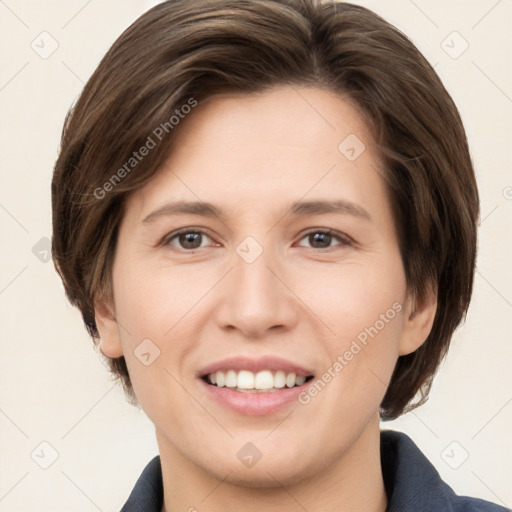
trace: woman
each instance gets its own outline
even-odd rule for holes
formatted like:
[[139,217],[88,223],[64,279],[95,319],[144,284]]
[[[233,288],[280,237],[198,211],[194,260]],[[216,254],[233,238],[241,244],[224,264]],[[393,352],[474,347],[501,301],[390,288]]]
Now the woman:
[[412,510],[500,511],[506,509],[478,499],[456,496],[407,435],[379,429],[379,419],[393,419],[425,401],[435,372],[469,306],[474,276],[479,198],[465,134],[457,109],[431,66],[405,36],[373,12],[352,4],[306,0],[211,1],[182,0],[165,2],[148,11],[121,35],[101,62],[66,121],[52,185],[53,219],[53,257],[69,298],[82,312],[86,327],[134,404],[139,404],[154,424],[160,454],[147,465],[122,511],[225,510],[362,510],[373,512]]

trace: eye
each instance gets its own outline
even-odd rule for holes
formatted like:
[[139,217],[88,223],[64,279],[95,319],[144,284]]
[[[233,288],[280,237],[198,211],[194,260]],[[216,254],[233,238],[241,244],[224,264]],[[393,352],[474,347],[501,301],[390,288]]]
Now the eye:
[[[175,248],[187,251],[191,251],[205,247],[202,243],[205,238],[212,240],[212,238],[202,229],[187,228],[171,234],[163,239],[162,244],[171,246]],[[312,249],[327,249],[333,247],[332,242],[336,239],[339,243],[336,245],[345,246],[352,245],[352,241],[348,236],[337,233],[331,230],[327,230],[315,229],[304,235],[301,240],[307,239],[312,245]]]
[[312,245],[312,249],[327,249],[332,247],[331,243],[333,240],[337,240],[341,243],[337,244],[344,246],[352,245],[350,238],[342,234],[336,233],[331,230],[323,230],[317,229],[305,234],[301,240],[307,239]]
[[[169,245],[175,247],[179,249],[189,250],[193,250],[198,249],[202,247],[201,243],[204,237],[211,239],[204,230],[188,228],[172,234],[165,238],[162,243],[165,245]],[[177,245],[172,241],[176,241]]]

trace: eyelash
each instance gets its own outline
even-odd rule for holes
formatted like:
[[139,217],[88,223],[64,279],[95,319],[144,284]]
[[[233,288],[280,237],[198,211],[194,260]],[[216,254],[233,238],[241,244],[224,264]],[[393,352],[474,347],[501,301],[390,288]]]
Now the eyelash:
[[[329,229],[321,229],[313,229],[303,234],[300,240],[302,240],[312,234],[320,234],[329,235],[340,242],[339,246],[350,246],[354,245],[354,241],[349,237],[347,236]],[[171,246],[171,241],[183,234],[197,234],[204,235],[211,239],[213,238],[208,232],[202,229],[186,228],[172,233],[162,239],[161,245],[167,246]],[[202,248],[202,247],[194,249],[187,249],[172,247],[175,249],[191,253]],[[325,248],[310,248],[316,251],[325,251],[333,248],[337,246],[333,246]]]

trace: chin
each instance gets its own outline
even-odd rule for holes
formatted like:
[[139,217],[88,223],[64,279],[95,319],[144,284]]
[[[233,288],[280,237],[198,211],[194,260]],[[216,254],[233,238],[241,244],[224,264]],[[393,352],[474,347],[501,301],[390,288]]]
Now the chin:
[[310,472],[305,473],[303,468],[297,468],[296,459],[289,462],[281,461],[277,463],[270,461],[263,462],[263,458],[251,468],[246,468],[237,460],[235,466],[227,464],[220,469],[217,464],[213,470],[208,472],[217,479],[237,486],[251,488],[280,488],[283,486],[294,486],[312,477]]

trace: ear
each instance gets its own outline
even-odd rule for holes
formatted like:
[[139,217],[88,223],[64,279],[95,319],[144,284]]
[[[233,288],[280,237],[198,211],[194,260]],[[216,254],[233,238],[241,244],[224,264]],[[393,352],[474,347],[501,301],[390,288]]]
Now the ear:
[[95,304],[94,310],[95,312],[95,322],[100,336],[99,347],[102,354],[111,358],[117,358],[123,356],[123,351],[120,339],[119,327],[111,307],[107,303],[104,299],[99,299]]
[[430,285],[422,301],[418,301],[412,295],[407,298],[401,337],[399,345],[399,355],[402,356],[413,352],[421,346],[426,340],[431,331],[436,313],[437,309],[437,289]]

